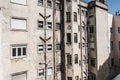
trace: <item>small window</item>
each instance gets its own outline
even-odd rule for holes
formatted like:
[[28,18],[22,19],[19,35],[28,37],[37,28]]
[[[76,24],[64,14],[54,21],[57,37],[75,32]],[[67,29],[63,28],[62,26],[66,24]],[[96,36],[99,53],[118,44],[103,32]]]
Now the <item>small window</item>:
[[56,10],[60,10],[61,8],[61,7],[60,3],[56,3]]
[[68,54],[67,57],[67,63],[68,65],[72,65],[72,55]]
[[52,23],[51,22],[47,22],[48,28],[48,29],[52,29]]
[[75,54],[75,64],[78,64],[78,54]]
[[47,75],[52,75],[52,67],[49,67],[47,70]]
[[120,40],[118,44],[119,44],[119,51],[120,49]]
[[47,50],[50,51],[52,50],[52,44],[48,44],[47,46]]
[[77,33],[74,33],[74,42],[77,43],[78,42]]
[[61,65],[57,65],[56,68],[57,71],[61,71]]
[[68,77],[68,80],[72,80],[72,77]]
[[50,8],[52,7],[52,4],[51,0],[47,0],[47,7]]
[[94,42],[90,42],[89,44],[89,48],[94,50],[95,46],[95,43]]
[[43,0],[38,0],[38,6],[43,6]]
[[110,28],[110,32],[113,33],[113,28]]
[[120,33],[120,27],[118,27],[118,33]]
[[90,65],[94,67],[95,67],[95,58],[91,58],[90,61]]
[[74,12],[74,21],[77,22],[77,14],[78,13]]
[[42,45],[38,45],[38,53],[42,53],[44,49],[44,46]]
[[71,33],[67,33],[67,43],[71,43]]
[[26,19],[24,19],[12,18],[11,21],[11,29],[14,30],[26,30],[27,28],[27,23]]
[[111,61],[111,67],[115,66],[114,65],[114,58],[112,58]]
[[75,76],[75,80],[79,80],[79,76]]
[[67,22],[71,22],[71,13],[70,12],[66,12],[66,20]]
[[11,2],[19,4],[26,5],[27,4],[27,0],[11,0]]
[[44,75],[44,69],[38,69],[38,77],[43,77]]
[[94,33],[94,27],[89,27],[89,31],[90,33]]
[[56,44],[56,50],[61,50],[61,44]]
[[61,29],[61,24],[60,23],[56,23],[56,29],[59,30]]
[[17,73],[13,74],[11,80],[27,80],[27,72],[19,72],[21,73]]
[[27,49],[26,51],[27,47],[25,46],[12,46],[11,49],[11,57],[14,58],[20,58],[28,56],[27,55],[27,51],[26,53]]
[[43,28],[43,21],[38,21],[38,28]]

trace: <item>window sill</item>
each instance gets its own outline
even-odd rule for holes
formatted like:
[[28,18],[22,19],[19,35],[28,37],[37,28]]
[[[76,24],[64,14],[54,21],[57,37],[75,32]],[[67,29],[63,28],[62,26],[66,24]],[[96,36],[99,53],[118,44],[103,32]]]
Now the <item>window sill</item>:
[[27,6],[27,4],[23,4],[14,2],[10,2],[13,4],[22,5],[23,6]]
[[27,30],[19,29],[12,29],[9,31],[18,31],[25,32],[29,32]]
[[28,57],[26,56],[22,57],[15,57],[17,58],[12,57],[11,60],[13,60],[18,61],[22,59],[26,59]]

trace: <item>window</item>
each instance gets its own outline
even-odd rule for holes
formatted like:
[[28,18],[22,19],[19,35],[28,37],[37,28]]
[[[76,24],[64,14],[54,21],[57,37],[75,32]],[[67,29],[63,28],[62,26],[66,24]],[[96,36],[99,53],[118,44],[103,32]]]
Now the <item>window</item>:
[[59,30],[61,29],[61,24],[60,23],[56,23],[56,29]]
[[68,80],[72,80],[72,77],[68,77]]
[[52,7],[52,2],[49,0],[47,0],[47,7],[50,8]]
[[56,10],[60,10],[61,8],[61,7],[60,3],[56,3]]
[[114,58],[112,58],[111,61],[111,65],[113,68],[114,64]]
[[69,53],[67,56],[67,61],[68,65],[72,65],[72,57]]
[[110,28],[110,32],[113,33],[113,28]]
[[79,76],[75,76],[75,80],[79,80]]
[[77,43],[78,41],[77,37],[77,33],[74,33],[74,42]]
[[11,57],[14,58],[20,58],[28,56],[27,55],[27,54],[26,50],[27,46],[12,46],[11,49]]
[[26,23],[27,25],[26,19],[22,19],[12,18],[11,21],[11,29],[14,30],[26,30],[27,29],[26,25],[27,27]]
[[90,65],[94,67],[95,67],[95,58],[91,58],[90,61]]
[[92,73],[89,73],[88,78],[88,80],[96,80],[96,75]]
[[38,21],[38,28],[43,28],[43,21]]
[[61,71],[61,65],[57,65],[56,68],[57,71]]
[[26,5],[27,4],[27,0],[12,0],[10,1],[14,3]]
[[70,12],[66,12],[66,20],[67,22],[71,22],[71,13]]
[[82,43],[82,47],[85,47],[85,43]]
[[47,22],[48,28],[51,29],[52,29],[52,23],[51,22]]
[[78,13],[74,12],[74,21],[77,22],[77,14]]
[[90,33],[94,33],[94,27],[89,27],[89,31]]
[[71,33],[67,33],[67,43],[71,43]]
[[44,69],[38,69],[38,77],[43,77],[44,75]]
[[27,72],[20,72],[22,73],[17,73],[12,75],[12,80],[27,80]]
[[49,67],[47,70],[47,75],[51,75],[52,73],[52,67]]
[[61,44],[56,44],[56,50],[61,50]]
[[118,33],[120,33],[120,27],[118,27]]
[[94,50],[95,47],[95,43],[94,42],[90,42],[89,44],[89,48],[93,50]]
[[75,64],[78,64],[78,54],[75,54]]
[[52,44],[48,44],[47,47],[48,52],[49,51],[52,50]]
[[42,45],[38,45],[38,53],[42,53],[43,52],[44,46]]
[[43,0],[38,0],[38,6],[43,6]]

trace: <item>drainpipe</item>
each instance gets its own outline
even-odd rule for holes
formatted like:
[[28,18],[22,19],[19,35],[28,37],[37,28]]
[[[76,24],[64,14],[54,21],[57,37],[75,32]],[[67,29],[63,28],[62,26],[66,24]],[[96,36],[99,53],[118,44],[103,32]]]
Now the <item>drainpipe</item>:
[[81,15],[82,17],[81,12],[81,6],[79,4],[80,14],[80,48],[81,54],[80,52],[81,56],[81,80],[83,80],[83,60],[82,55],[83,57],[82,50],[82,24],[81,19],[82,21]]
[[56,36],[54,35],[56,35],[55,31],[56,27],[55,14],[56,16],[56,6],[55,8],[56,4],[56,0],[53,0],[53,58],[54,70],[54,80],[56,80]]

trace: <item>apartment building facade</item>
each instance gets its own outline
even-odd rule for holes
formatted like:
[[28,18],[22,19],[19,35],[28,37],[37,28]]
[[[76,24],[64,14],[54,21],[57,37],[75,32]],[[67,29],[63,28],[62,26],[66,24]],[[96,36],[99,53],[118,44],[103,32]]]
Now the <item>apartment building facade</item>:
[[109,67],[110,53],[110,48],[111,34],[109,31],[112,20],[111,22],[108,18],[107,5],[105,4],[106,0],[97,0],[91,1],[87,3],[81,0],[0,0],[0,53],[2,53],[0,57],[0,79],[5,80],[62,80],[109,80],[109,73],[110,69]]
[[[61,73],[60,69],[61,63],[61,51],[60,47],[61,43],[61,24],[60,1],[58,0],[54,3],[56,6],[55,10],[53,7],[53,1],[51,0],[0,0],[0,8],[1,6],[0,13],[3,18],[0,17],[0,51],[1,55],[0,60],[0,76],[1,74],[0,79],[5,80],[51,80],[55,79],[57,80],[61,80]],[[44,19],[44,17],[49,16],[50,14],[50,18]],[[52,16],[54,12],[55,16]]]
[[87,33],[86,29],[87,25],[87,14],[86,16],[87,10],[87,3],[83,2],[79,0],[64,0],[64,37],[65,35],[64,40],[65,50],[64,50],[65,66],[65,71],[66,77],[65,75],[65,80],[87,80],[88,73],[87,56]]

